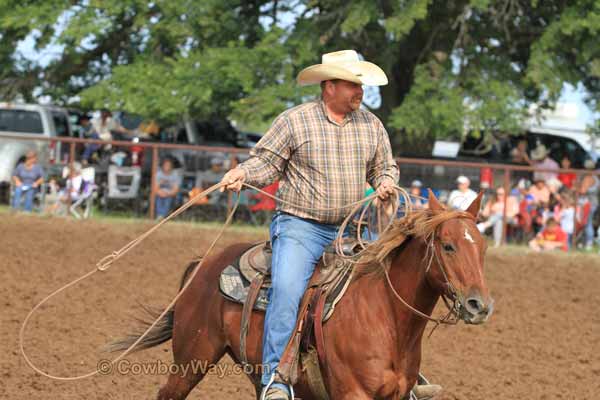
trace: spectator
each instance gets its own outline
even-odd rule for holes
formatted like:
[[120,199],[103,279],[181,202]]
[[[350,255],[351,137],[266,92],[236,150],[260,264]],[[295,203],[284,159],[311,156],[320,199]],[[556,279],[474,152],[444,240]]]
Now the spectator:
[[486,220],[476,225],[482,234],[491,227],[493,227],[493,232],[494,246],[496,247],[500,246],[502,239],[503,227],[504,209],[505,201],[506,199],[506,220],[507,224],[515,224],[517,215],[519,212],[519,205],[516,197],[510,195],[505,199],[505,191],[503,187],[497,187],[495,196],[488,201],[484,207],[481,214]]
[[[224,159],[219,156],[214,156],[210,162],[210,169],[199,173],[196,178],[196,187],[206,189],[215,184],[220,182],[225,173],[224,166]],[[227,195],[218,191],[212,193],[209,197],[209,204],[214,205],[219,204]]]
[[173,171],[173,163],[171,159],[166,158],[162,161],[161,168],[157,173],[154,185],[154,189],[156,196],[156,200],[155,204],[156,208],[156,218],[163,218],[168,215],[172,208],[174,200],[179,191],[180,183],[180,177]]
[[561,228],[558,222],[553,217],[547,220],[545,228],[541,232],[536,235],[536,237],[529,242],[529,247],[533,250],[538,252],[559,249],[565,251],[569,250],[567,242],[568,238],[566,233]]
[[586,250],[591,250],[594,242],[594,233],[593,218],[598,206],[598,194],[600,187],[600,181],[597,175],[594,174],[595,164],[593,160],[589,159],[584,162],[584,167],[589,171],[583,177],[578,190],[580,196],[586,198],[589,203],[590,208],[585,228],[585,244]]
[[428,204],[427,203],[427,199],[423,197],[422,192],[422,182],[419,180],[415,180],[411,183],[410,192],[410,197],[413,209],[417,210],[427,208]]
[[[530,165],[534,166],[535,168],[549,170],[559,170],[560,168],[557,162],[550,157],[548,151],[544,145],[540,144],[532,151]],[[546,181],[557,178],[557,172],[547,172],[535,171],[533,175],[533,180],[535,181],[542,180]]]
[[[100,139],[99,135],[93,127],[90,121],[89,115],[83,114],[79,120],[79,124],[81,128],[81,133],[84,138],[91,139]],[[94,153],[98,151],[102,146],[99,144],[93,144],[87,143],[84,148],[82,155],[82,164],[87,165],[90,161],[90,159]]]
[[44,172],[42,168],[37,162],[37,155],[35,151],[28,151],[24,162],[18,164],[12,176],[14,186],[13,201],[12,207],[16,210],[19,210],[21,206],[21,198],[25,196],[24,211],[31,212],[33,208],[33,202],[35,194],[44,181]]
[[98,135],[101,140],[109,141],[113,139],[112,132],[116,132],[121,133],[126,135],[132,132],[122,126],[116,121],[112,117],[112,113],[106,109],[102,109],[99,118],[93,118],[91,122],[94,130]]
[[538,179],[534,181],[534,185],[529,188],[529,193],[533,198],[534,203],[539,206],[548,205],[550,201],[550,197],[551,193],[545,182],[545,180],[538,177]]
[[456,181],[457,185],[457,189],[452,191],[448,199],[447,203],[450,208],[455,209],[466,210],[472,202],[477,197],[477,193],[469,188],[470,184],[470,180],[466,176],[460,175]]
[[[67,169],[63,170],[63,177],[67,177],[64,189],[58,192],[57,201],[47,209],[47,212],[54,213],[65,214],[67,207],[71,204],[76,202],[81,199],[91,195],[94,188],[94,182],[85,180],[82,174],[82,167],[80,163],[75,162]],[[50,184],[50,188],[52,192],[56,192],[58,189],[58,183],[53,179]]]
[[[528,154],[528,143],[526,137],[521,137],[518,141],[516,147],[511,150],[510,155],[512,163],[516,164],[525,165],[531,165],[531,160]],[[522,178],[527,179],[531,179],[531,173],[528,171],[523,171],[517,170],[512,173],[513,178],[518,179]]]
[[518,141],[518,142],[516,147],[511,150],[510,154],[512,162],[516,164],[530,164],[531,162],[527,152],[527,141],[524,137]]
[[[558,179],[562,184],[565,187],[569,189],[573,189],[574,184],[577,179],[577,175],[574,173],[562,173],[562,172],[558,174]],[[565,154],[561,160],[561,169],[571,169],[571,161],[568,155]]]
[[560,206],[557,213],[555,213],[555,218],[557,217],[560,222],[560,226],[563,231],[567,234],[567,239],[568,247],[570,248],[572,242],[573,236],[575,229],[575,213],[574,200],[570,194],[562,194],[560,202]]

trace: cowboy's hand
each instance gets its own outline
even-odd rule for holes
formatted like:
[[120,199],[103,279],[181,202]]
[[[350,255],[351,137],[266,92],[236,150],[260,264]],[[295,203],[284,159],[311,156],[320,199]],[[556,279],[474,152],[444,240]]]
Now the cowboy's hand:
[[395,185],[394,181],[390,178],[385,178],[385,179],[381,181],[381,182],[377,188],[376,192],[378,196],[381,200],[386,201],[390,198],[389,197],[395,193],[395,188],[394,190]]
[[224,192],[226,189],[231,190],[238,193],[241,189],[242,185],[246,178],[245,172],[240,168],[234,168],[227,172],[224,176],[221,182],[227,185],[220,188],[220,192]]

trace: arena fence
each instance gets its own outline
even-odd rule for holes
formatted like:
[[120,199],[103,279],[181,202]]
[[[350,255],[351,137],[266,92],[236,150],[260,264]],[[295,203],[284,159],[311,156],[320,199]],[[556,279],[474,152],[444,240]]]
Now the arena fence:
[[[155,207],[156,193],[154,184],[161,158],[170,157],[177,161],[178,170],[182,175],[183,193],[194,189],[203,172],[209,171],[215,158],[221,159],[223,171],[248,158],[249,149],[229,147],[219,147],[150,142],[138,142],[118,140],[110,141],[64,137],[47,138],[36,135],[18,135],[0,134],[0,143],[36,150],[39,155],[39,161],[46,170],[57,174],[64,166],[80,160],[86,146],[98,145],[105,149],[111,147],[105,152],[113,155],[123,149],[131,164],[137,165],[141,175],[141,197],[134,200],[130,206],[140,212],[147,212],[148,218],[154,218],[156,213]],[[432,188],[442,201],[455,186],[456,178],[461,175],[468,177],[472,183],[471,188],[478,191],[490,192],[501,185],[508,195],[520,179],[527,179],[533,172],[558,172],[537,169],[530,166],[506,164],[468,162],[434,159],[404,158],[396,158],[401,171],[400,186],[409,187],[414,180],[420,180],[424,188]],[[235,194],[227,193],[222,198],[196,208],[196,215],[192,219],[216,219],[231,209]],[[90,165],[98,171],[97,176],[104,176],[110,167],[108,159],[94,160]],[[575,174],[579,182],[583,174],[600,174],[596,171],[570,169],[557,171]],[[507,232],[506,203],[508,196],[505,197],[502,241],[506,242]],[[247,210],[244,218],[256,224],[258,214]],[[14,161],[5,160],[0,169],[14,168]],[[266,223],[269,215],[265,215],[262,219],[258,218],[258,223]],[[575,204],[578,204],[579,193],[574,190]],[[140,202],[148,205],[140,208]],[[185,195],[180,201],[186,201]],[[205,182],[212,184],[217,182]]]

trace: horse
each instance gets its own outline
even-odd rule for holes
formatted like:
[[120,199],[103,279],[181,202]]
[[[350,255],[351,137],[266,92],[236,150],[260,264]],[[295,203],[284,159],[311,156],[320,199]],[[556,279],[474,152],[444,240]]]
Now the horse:
[[[481,193],[466,211],[448,210],[429,192],[429,209],[411,212],[393,222],[377,241],[372,243],[355,266],[354,275],[345,295],[337,304],[335,312],[323,326],[327,368],[321,372],[331,400],[405,399],[417,381],[421,359],[421,341],[428,321],[419,312],[430,316],[440,297],[451,303],[455,318],[469,324],[481,324],[487,320],[493,309],[493,300],[484,281],[483,269],[486,243],[474,223],[480,207]],[[158,392],[158,400],[184,399],[208,372],[183,368],[194,363],[216,364],[226,353],[240,366],[240,330],[242,306],[226,299],[219,293],[219,277],[222,270],[249,248],[250,244],[234,244],[215,256],[207,257],[188,288],[173,308],[134,350],[140,350],[158,345],[172,339],[173,362],[182,368],[173,371]],[[246,343],[249,365],[260,366],[264,313],[253,311]],[[301,399],[317,399],[310,391],[305,373],[299,368],[295,392]],[[256,388],[257,399],[260,392],[260,368],[250,370],[244,369]],[[140,335],[133,334],[112,345],[115,351],[129,347]],[[190,263],[182,280],[183,285],[198,261]],[[399,301],[404,300],[413,310]]]

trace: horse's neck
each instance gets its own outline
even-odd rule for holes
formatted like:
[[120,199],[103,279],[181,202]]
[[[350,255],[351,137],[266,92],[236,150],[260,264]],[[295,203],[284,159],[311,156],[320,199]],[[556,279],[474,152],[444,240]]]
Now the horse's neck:
[[[427,315],[431,315],[440,295],[427,283],[426,273],[428,260],[426,256],[427,245],[420,239],[411,239],[393,260],[389,272],[390,280],[396,291],[408,304]],[[397,342],[400,349],[406,350],[420,345],[421,340],[427,321],[410,310],[396,297],[391,288],[387,287],[386,294],[395,318]]]

